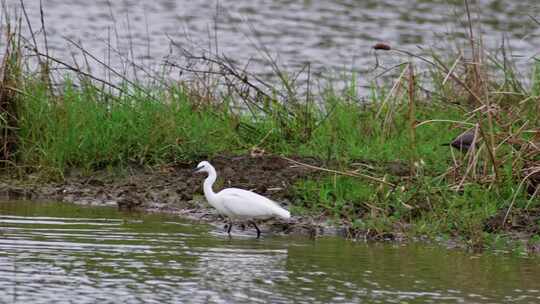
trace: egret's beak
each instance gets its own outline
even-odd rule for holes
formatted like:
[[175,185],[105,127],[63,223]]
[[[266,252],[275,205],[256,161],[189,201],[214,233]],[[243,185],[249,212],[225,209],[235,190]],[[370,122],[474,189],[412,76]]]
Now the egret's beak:
[[196,173],[200,171],[203,167],[196,167],[198,168],[194,168],[192,171],[192,173]]

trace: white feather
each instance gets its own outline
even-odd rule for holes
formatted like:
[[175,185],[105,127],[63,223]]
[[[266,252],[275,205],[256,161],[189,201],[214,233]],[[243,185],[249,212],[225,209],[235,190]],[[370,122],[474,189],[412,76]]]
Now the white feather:
[[243,218],[262,219],[270,218],[277,216],[286,219],[290,218],[290,213],[281,207],[275,202],[254,192],[236,188],[228,188],[217,193],[217,197],[230,216],[234,218],[245,219]]

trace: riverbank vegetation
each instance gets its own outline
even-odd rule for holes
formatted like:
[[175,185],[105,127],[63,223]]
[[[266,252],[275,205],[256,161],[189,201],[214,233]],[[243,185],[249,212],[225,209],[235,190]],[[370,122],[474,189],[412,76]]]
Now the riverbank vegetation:
[[[326,85],[317,92],[307,64],[302,77],[284,72],[265,51],[278,83],[272,85],[247,72],[226,57],[213,53],[194,54],[185,50],[184,64],[168,62],[168,67],[191,75],[190,81],[172,81],[149,74],[150,83],[136,82],[111,69],[119,81],[106,80],[50,55],[31,39],[26,40],[12,27],[4,27],[6,47],[2,61],[0,93],[2,160],[4,171],[19,179],[37,171],[41,178],[61,180],[69,168],[79,168],[90,174],[98,170],[120,170],[134,165],[153,166],[174,163],[193,163],[222,154],[276,155],[284,158],[309,157],[317,160],[319,174],[313,178],[297,180],[289,207],[293,215],[325,219],[337,225],[346,225],[349,236],[383,240],[401,233],[410,237],[459,238],[476,250],[513,241],[517,235],[526,236],[525,246],[536,247],[540,227],[540,61],[534,60],[531,79],[519,78],[506,56],[491,56],[485,51],[471,28],[468,48],[455,54],[411,53],[383,44],[374,45],[374,54],[399,58],[401,63],[383,72],[393,76],[374,80],[369,89],[360,89],[357,80],[361,75],[351,74],[341,86]],[[463,152],[444,145],[465,131],[472,132],[475,144]]]

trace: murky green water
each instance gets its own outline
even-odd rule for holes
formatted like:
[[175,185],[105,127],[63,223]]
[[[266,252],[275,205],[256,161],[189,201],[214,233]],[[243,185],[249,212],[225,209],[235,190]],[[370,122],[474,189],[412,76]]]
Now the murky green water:
[[412,245],[406,246],[356,243],[333,238],[313,240],[290,237],[264,237],[259,240],[247,235],[237,235],[231,241],[222,233],[207,226],[184,221],[172,217],[149,215],[129,217],[109,208],[85,208],[72,205],[13,202],[0,203],[0,303],[233,303],[291,303],[359,303],[536,303],[540,302],[540,267],[538,258],[488,255],[474,256],[458,251],[431,246]]

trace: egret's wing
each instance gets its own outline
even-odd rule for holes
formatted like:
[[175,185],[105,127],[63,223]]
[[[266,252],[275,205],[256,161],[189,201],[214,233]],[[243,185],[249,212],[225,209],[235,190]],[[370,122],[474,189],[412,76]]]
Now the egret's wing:
[[231,213],[238,217],[255,218],[271,217],[274,213],[274,209],[277,204],[269,199],[253,192],[241,189],[233,188],[229,188],[221,191],[218,195],[224,207]]

